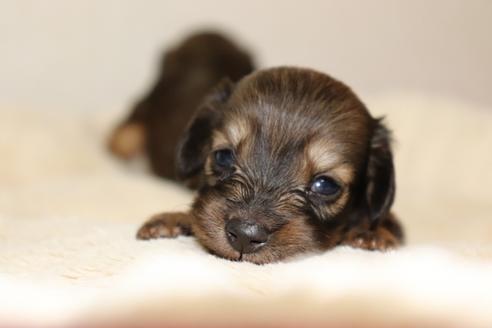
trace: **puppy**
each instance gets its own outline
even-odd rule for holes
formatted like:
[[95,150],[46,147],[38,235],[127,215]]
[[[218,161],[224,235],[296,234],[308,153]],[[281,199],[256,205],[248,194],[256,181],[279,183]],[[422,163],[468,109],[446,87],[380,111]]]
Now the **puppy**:
[[152,170],[156,175],[170,179],[176,178],[175,173],[176,144],[193,114],[208,92],[222,79],[226,77],[232,81],[236,81],[254,70],[253,62],[249,54],[224,36],[213,32],[205,32],[192,35],[174,48],[164,53],[157,81],[153,87],[134,107],[130,114],[115,130],[110,137],[108,145],[112,153],[121,158],[126,160],[134,158],[142,154],[148,158]]
[[392,156],[390,132],[381,120],[372,118],[365,106],[346,85],[322,73],[307,69],[288,67],[282,67],[257,71],[236,82],[223,82],[207,97],[185,129],[177,146],[176,167],[179,180],[193,181],[198,193],[190,211],[186,213],[166,213],[157,215],[144,224],[137,233],[138,239],[147,239],[192,234],[210,252],[226,259],[247,261],[260,264],[278,261],[304,252],[323,251],[341,244],[371,250],[384,250],[399,246],[403,240],[402,228],[390,211],[395,193],[395,175]]

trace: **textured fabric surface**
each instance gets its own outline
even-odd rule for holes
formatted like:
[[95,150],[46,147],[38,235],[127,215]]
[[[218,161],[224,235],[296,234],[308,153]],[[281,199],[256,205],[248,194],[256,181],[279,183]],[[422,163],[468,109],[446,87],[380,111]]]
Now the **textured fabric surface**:
[[308,254],[285,262],[260,266],[223,260],[208,254],[191,238],[142,242],[134,239],[137,227],[150,215],[158,211],[187,209],[193,194],[170,182],[159,181],[134,166],[128,167],[117,162],[105,153],[103,139],[115,115],[108,113],[101,115],[1,108],[0,114],[0,323],[61,324],[80,322],[141,322],[146,320],[164,323],[255,323],[278,322],[375,326],[393,323],[492,326],[492,181],[492,112],[453,102],[408,95],[394,95],[367,102],[373,113],[387,115],[387,122],[395,132],[395,155],[398,185],[395,210],[406,228],[407,245],[400,250],[386,253],[370,252],[342,247],[323,254]]

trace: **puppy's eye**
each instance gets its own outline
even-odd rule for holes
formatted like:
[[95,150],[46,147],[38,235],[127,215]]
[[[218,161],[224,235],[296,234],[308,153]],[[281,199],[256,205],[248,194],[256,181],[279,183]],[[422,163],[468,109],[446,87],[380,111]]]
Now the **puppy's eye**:
[[214,155],[215,163],[218,166],[222,168],[231,168],[234,162],[234,158],[232,150],[228,149],[221,149],[216,151],[215,151]]
[[331,178],[325,176],[321,176],[316,178],[315,179],[311,185],[311,191],[315,193],[327,196],[334,196],[339,193],[340,189],[341,189],[337,182]]

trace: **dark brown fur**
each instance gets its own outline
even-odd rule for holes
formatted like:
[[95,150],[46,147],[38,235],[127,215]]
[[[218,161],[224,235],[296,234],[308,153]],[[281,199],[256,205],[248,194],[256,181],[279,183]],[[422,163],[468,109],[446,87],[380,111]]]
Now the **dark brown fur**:
[[[326,250],[341,244],[373,250],[383,250],[400,245],[403,239],[402,229],[390,211],[395,192],[394,171],[390,143],[390,134],[381,121],[371,117],[368,111],[348,87],[324,74],[306,69],[285,67],[258,71],[243,78],[237,83],[222,83],[206,99],[189,123],[177,145],[176,139],[166,140],[178,149],[176,164],[178,177],[185,181],[193,181],[199,193],[189,213],[165,213],[153,218],[138,231],[137,237],[143,239],[174,236],[179,232],[185,233],[190,231],[208,251],[224,258],[261,263],[274,262],[300,253]],[[268,233],[268,241],[256,251],[243,254],[232,247],[226,235],[225,225],[233,219],[246,221],[261,227]],[[330,199],[312,192],[310,186],[314,178],[321,175],[337,180],[342,189],[336,198]],[[217,168],[213,152],[224,147],[234,151],[234,166],[226,171]]]

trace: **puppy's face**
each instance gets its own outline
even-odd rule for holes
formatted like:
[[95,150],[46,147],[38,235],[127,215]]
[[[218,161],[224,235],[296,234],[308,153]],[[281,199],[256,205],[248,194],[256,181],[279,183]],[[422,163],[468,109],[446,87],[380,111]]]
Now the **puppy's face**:
[[[340,241],[346,227],[366,218],[376,220],[384,211],[388,211],[392,200],[392,163],[383,163],[383,172],[371,163],[376,160],[384,162],[384,154],[378,154],[378,150],[387,147],[386,132],[369,114],[363,105],[347,87],[323,74],[308,70],[289,68],[280,68],[256,72],[234,86],[227,84],[220,87],[197,114],[184,137],[179,149],[178,168],[182,177],[199,181],[199,195],[193,206],[194,221],[193,230],[200,242],[212,252],[222,257],[259,263],[267,263],[300,253],[332,247]],[[377,192],[373,179],[386,180],[388,186]]]

